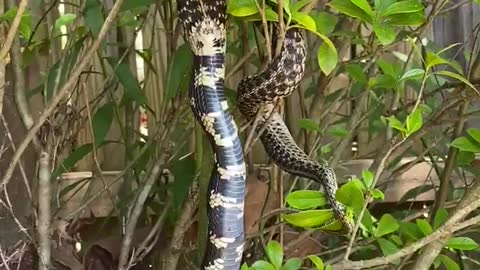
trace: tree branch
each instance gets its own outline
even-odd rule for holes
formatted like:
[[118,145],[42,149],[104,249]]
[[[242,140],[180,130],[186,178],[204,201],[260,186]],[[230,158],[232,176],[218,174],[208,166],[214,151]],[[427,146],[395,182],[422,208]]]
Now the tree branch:
[[[14,170],[22,155],[36,134],[36,133],[56,108],[60,101],[66,96],[70,89],[70,88],[74,86],[79,76],[95,54],[101,43],[106,36],[108,31],[113,24],[122,4],[124,0],[117,0],[112,8],[101,29],[97,39],[95,40],[90,48],[84,56],[79,59],[82,59],[71,74],[68,80],[53,99],[50,104],[41,115],[38,120],[28,132],[12,158],[7,170],[0,181],[0,192],[3,190],[10,180],[13,174]],[[0,57],[1,62],[3,58]],[[23,0],[22,3],[27,1]]]

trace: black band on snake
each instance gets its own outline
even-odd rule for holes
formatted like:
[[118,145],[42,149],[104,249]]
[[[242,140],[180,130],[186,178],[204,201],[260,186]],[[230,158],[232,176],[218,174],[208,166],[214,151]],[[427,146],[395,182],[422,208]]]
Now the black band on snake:
[[[193,76],[190,88],[190,101],[193,112],[207,134],[215,153],[215,166],[211,176],[208,193],[209,199],[208,212],[208,242],[202,264],[202,270],[236,270],[240,268],[244,239],[243,213],[246,171],[241,144],[238,137],[236,124],[228,110],[227,102],[224,95],[224,78],[226,35],[226,0],[178,0],[178,15],[183,26],[189,43],[194,54]],[[269,156],[279,167],[288,172],[311,179],[322,184],[329,202],[338,218],[345,224],[349,224],[342,207],[334,198],[337,187],[336,178],[333,170],[312,160],[299,148],[290,134],[280,115],[274,111],[274,103],[280,98],[290,95],[297,87],[304,75],[306,51],[303,38],[298,28],[292,28],[287,31],[281,53],[272,61],[262,73],[244,78],[239,84],[237,100],[239,110],[249,119],[253,119],[262,106],[260,126],[267,125],[261,136],[261,140]]]

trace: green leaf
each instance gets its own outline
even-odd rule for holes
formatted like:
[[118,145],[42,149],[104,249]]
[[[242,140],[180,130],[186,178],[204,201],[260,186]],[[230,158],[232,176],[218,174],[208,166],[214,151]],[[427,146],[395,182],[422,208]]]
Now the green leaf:
[[459,270],[461,269],[457,263],[449,257],[445,255],[441,254],[439,254],[437,258],[443,263],[447,270]]
[[387,16],[396,14],[413,13],[421,11],[423,11],[424,7],[421,3],[416,0],[406,0],[404,1],[400,1],[393,4],[388,7],[384,12],[379,15],[383,16]]
[[467,129],[467,133],[477,142],[480,143],[480,131],[479,129],[471,128],[469,129]]
[[417,26],[423,24],[425,21],[425,17],[423,12],[419,12],[415,13],[401,14],[391,15],[385,18],[383,18],[383,22],[392,26]]
[[473,250],[478,248],[479,246],[474,240],[468,237],[456,237],[449,239],[446,245],[446,247],[457,250]]
[[421,110],[417,109],[409,115],[407,116],[406,123],[407,136],[408,136],[419,130],[422,126],[423,122],[422,119],[422,115]]
[[166,88],[166,100],[168,101],[177,95],[181,85],[181,82],[187,81],[190,74],[190,72],[185,72],[190,70],[193,62],[193,52],[189,49],[188,44],[182,44],[177,50],[174,55],[173,60],[170,66],[168,73],[168,78]]
[[132,73],[129,66],[124,63],[119,63],[117,67],[118,62],[116,59],[108,57],[110,58],[106,58],[108,62],[112,68],[118,80],[124,88],[126,98],[127,96],[131,100],[137,102],[137,105],[144,105],[146,102],[146,97],[143,92],[141,88],[139,83],[136,78]]
[[294,12],[300,11],[300,9],[301,9],[310,3],[313,0],[301,0],[299,1],[294,3],[291,9],[292,14]]
[[351,2],[364,11],[370,16],[373,14],[372,8],[371,7],[368,2],[369,1],[363,0],[351,0]]
[[93,145],[91,144],[85,144],[75,149],[55,170],[51,173],[51,178],[54,182],[62,173],[69,171],[76,163],[82,159],[93,150]]
[[371,188],[373,186],[371,186],[373,182],[374,178],[373,174],[367,169],[363,169],[365,170],[362,170],[362,179],[365,184],[367,188]]
[[281,268],[281,270],[296,270],[300,269],[300,268],[302,264],[302,260],[299,258],[292,258],[288,260],[287,261]]
[[54,27],[56,30],[60,30],[61,27],[73,23],[76,18],[76,14],[67,13],[62,15],[55,21]]
[[402,132],[406,132],[406,130],[404,124],[397,119],[393,114],[392,116],[388,117],[387,118],[392,128],[396,129]]
[[384,214],[380,220],[378,226],[378,227],[375,233],[375,237],[380,237],[394,232],[398,230],[400,226],[395,218],[389,214]]
[[85,9],[84,13],[85,23],[92,33],[94,37],[97,37],[105,21],[104,16],[101,9],[102,6],[103,5],[95,0],[86,0],[85,5]]
[[284,10],[287,15],[288,21],[290,21],[292,15],[290,7],[290,0],[283,0],[283,8]]
[[240,270],[249,270],[249,268],[247,264],[248,263],[243,263]]
[[309,190],[299,190],[288,194],[285,199],[288,204],[292,207],[300,210],[311,209],[323,206],[329,204],[324,193],[319,191]]
[[252,266],[253,270],[277,270],[273,265],[268,262],[267,262],[263,260],[258,260],[260,261],[256,261]]
[[315,266],[317,270],[322,270],[324,269],[324,265],[322,259],[315,255],[311,255],[307,257],[312,261]]
[[267,245],[266,252],[269,259],[269,260],[276,269],[279,269],[282,265],[283,257],[284,255],[282,246],[276,241],[270,241]]
[[387,240],[382,238],[378,238],[377,241],[384,255],[387,256],[396,253],[398,250],[398,248],[391,242]]
[[362,219],[361,223],[368,232],[373,232],[373,217],[371,215],[369,210],[367,209],[365,209],[365,212],[362,218]]
[[423,237],[423,235],[421,231],[419,229],[417,225],[411,222],[401,222],[400,225],[400,230],[401,234],[408,237],[413,240],[417,240]]
[[345,138],[348,136],[349,132],[346,128],[340,125],[335,125],[337,126],[332,126],[327,129],[327,133],[330,135],[340,138]]
[[335,68],[337,64],[338,60],[338,57],[336,49],[331,47],[328,43],[324,42],[323,42],[319,48],[317,54],[317,58],[320,69],[326,74],[324,75],[329,75]]
[[113,121],[114,108],[115,104],[113,102],[109,102],[104,105],[97,110],[92,119],[92,127],[94,136],[94,140],[96,147],[102,144],[110,128]]
[[373,25],[373,29],[377,37],[382,44],[385,45],[391,44],[395,40],[396,36],[396,34],[394,30],[390,25],[379,22],[375,22]]
[[416,223],[420,230],[424,235],[425,236],[430,235],[433,231],[433,230],[431,226],[426,220],[422,219],[418,219],[417,218]]
[[478,143],[472,139],[465,137],[458,137],[460,138],[456,138],[451,144],[451,146],[459,149],[463,151],[469,152],[478,153],[480,152],[480,143]]
[[333,1],[329,3],[329,5],[341,13],[361,20],[365,22],[371,22],[371,16],[350,1],[348,0],[333,0]]
[[440,226],[444,224],[448,217],[448,212],[446,209],[442,208],[440,209],[438,209],[435,215],[434,220],[434,228],[435,230],[439,228]]
[[[30,39],[31,33],[31,17],[30,12],[27,8],[22,15],[18,29],[18,31],[23,38],[27,40]],[[16,16],[17,12],[17,7],[15,6],[13,7],[12,7],[0,17],[0,24],[2,20],[6,20],[9,24],[11,24]]]
[[376,199],[384,200],[384,194],[381,190],[377,189],[373,189],[369,192],[371,192],[373,198]]
[[324,209],[322,210],[308,210],[293,214],[283,215],[283,218],[289,223],[296,226],[306,228],[313,228],[317,227],[322,226],[328,221],[333,219],[333,210],[329,209]]
[[346,70],[351,78],[358,82],[362,83],[366,83],[367,82],[367,78],[365,73],[362,67],[358,64],[350,64],[346,66]]
[[343,204],[348,206],[352,208],[358,212],[363,208],[364,200],[364,196],[360,187],[360,186],[364,185],[360,181],[356,180],[347,183],[343,185],[337,190],[336,195],[337,200]]
[[475,160],[475,153],[471,152],[459,151],[456,158],[456,166],[462,167],[470,165],[473,160]]
[[319,126],[314,120],[306,118],[302,119],[301,118],[298,122],[299,127],[309,131],[321,131],[320,127]]
[[318,14],[312,16],[316,24],[317,33],[318,32],[326,36],[332,33],[333,32],[338,21],[338,17],[331,14],[327,12],[318,12]]
[[256,5],[255,0],[232,0],[228,2],[227,7],[227,13],[237,17],[243,17],[252,15],[258,13],[258,10]]
[[400,81],[405,80],[405,81],[412,80],[419,80],[424,76],[425,72],[423,69],[412,69],[405,72],[400,79]]
[[309,15],[301,12],[294,12],[292,15],[292,19],[302,26],[306,29],[310,31],[315,33],[317,31],[316,26],[315,20]]

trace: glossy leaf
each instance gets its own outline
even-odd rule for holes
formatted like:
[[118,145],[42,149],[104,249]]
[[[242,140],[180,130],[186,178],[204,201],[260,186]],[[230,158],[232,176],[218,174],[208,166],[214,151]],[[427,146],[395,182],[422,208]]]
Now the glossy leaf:
[[469,129],[467,129],[467,133],[477,142],[480,143],[480,131],[479,129],[471,128]]
[[404,124],[398,120],[395,116],[391,115],[393,116],[387,117],[387,118],[392,128],[396,129],[402,132],[406,132],[406,130]]
[[271,264],[277,269],[279,269],[282,265],[283,258],[284,254],[283,253],[283,249],[279,242],[275,241],[271,241],[267,244],[266,251],[267,255]]
[[395,39],[396,38],[396,34],[394,30],[390,25],[378,22],[373,24],[373,29],[377,37],[382,44],[385,45],[391,44]]
[[387,16],[396,14],[413,13],[421,11],[423,11],[424,7],[419,1],[415,0],[404,0],[406,1],[401,1],[394,3],[387,8],[381,15],[382,16]]
[[252,15],[258,13],[258,9],[256,5],[255,0],[232,0],[228,2],[227,7],[227,12],[232,15],[238,17],[243,17]]
[[373,198],[375,199],[384,200],[385,196],[383,192],[381,190],[377,189],[373,189],[369,192],[371,192]]
[[456,237],[449,239],[447,242],[446,247],[458,250],[473,250],[478,248],[479,246],[474,240],[468,237]]
[[370,22],[371,18],[367,13],[357,6],[350,1],[348,0],[333,0],[333,1],[329,3],[329,5],[341,13],[361,20],[365,22]]
[[319,191],[309,190],[301,190],[299,191],[295,191],[287,195],[285,199],[289,206],[300,210],[311,209],[323,206],[329,204],[324,193]]
[[331,14],[327,12],[320,12],[317,14],[312,16],[316,24],[316,26],[317,32],[326,36],[332,33],[333,32],[338,21],[338,17]]
[[322,259],[319,257],[315,255],[311,255],[307,257],[312,261],[316,268],[316,270],[322,270],[324,269],[324,265]]
[[418,13],[399,14],[391,15],[383,19],[382,21],[392,26],[417,26],[423,24],[426,20],[424,15],[423,12],[416,12]]
[[424,76],[425,72],[423,69],[412,69],[405,72],[400,79],[401,81],[404,80],[406,81],[411,80],[419,80]]
[[384,214],[380,220],[378,226],[378,227],[375,233],[375,237],[380,237],[394,232],[398,230],[400,226],[396,219],[392,216],[389,214]]
[[297,213],[285,215],[283,217],[287,222],[291,224],[299,227],[308,228],[313,228],[323,226],[327,221],[332,220],[333,216],[333,211],[330,209],[326,209],[322,210],[308,210]]
[[281,268],[281,270],[296,270],[300,269],[300,268],[302,264],[302,260],[299,258],[292,258],[288,260],[287,261]]
[[426,220],[422,219],[418,219],[417,218],[416,223],[420,230],[425,236],[430,235],[433,231],[432,227],[431,226]]
[[373,184],[374,176],[369,170],[365,169],[363,170],[362,171],[362,179],[365,184],[367,188],[371,188],[372,182]]
[[310,31],[315,33],[317,31],[316,29],[316,25],[315,21],[310,15],[300,12],[294,12],[292,15],[292,19],[302,26],[306,29]]
[[373,12],[371,7],[367,0],[351,0],[352,3],[361,9],[370,16],[372,16]]
[[437,258],[439,259],[446,268],[448,270],[459,270],[461,269],[459,265],[453,260],[449,257],[445,255],[441,254],[439,254]]
[[337,190],[336,195],[337,200],[343,204],[349,206],[357,211],[359,211],[363,208],[364,200],[364,196],[360,187],[360,186],[364,185],[362,183],[357,180],[353,180],[353,181],[347,183],[343,185]]
[[434,220],[434,228],[435,230],[439,228],[439,227],[445,223],[448,218],[448,212],[446,209],[442,208],[440,210],[439,208],[435,215]]
[[384,255],[387,256],[396,253],[398,250],[398,248],[391,242],[387,240],[382,238],[378,238],[377,241]]
[[409,115],[407,116],[406,123],[407,136],[408,136],[419,130],[422,126],[423,122],[422,119],[422,115],[421,110],[417,109]]
[[263,260],[258,260],[260,261],[256,261],[252,266],[253,270],[277,270],[273,265],[268,262],[267,262]]
[[451,146],[452,146],[459,149],[463,151],[469,152],[478,153],[480,152],[480,143],[477,142],[472,139],[465,137],[458,137],[460,138],[456,138],[451,144]]
[[332,49],[326,42],[323,42],[319,48],[317,54],[317,59],[321,70],[327,75],[329,75],[335,68],[337,64],[338,60],[338,58],[337,51]]

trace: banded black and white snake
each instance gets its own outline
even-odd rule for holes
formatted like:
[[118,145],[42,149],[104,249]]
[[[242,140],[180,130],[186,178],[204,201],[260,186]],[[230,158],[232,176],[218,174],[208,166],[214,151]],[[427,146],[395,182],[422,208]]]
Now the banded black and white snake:
[[[224,91],[226,32],[226,0],[178,0],[178,16],[184,28],[187,39],[194,54],[192,82],[190,86],[190,102],[194,115],[208,135],[215,153],[215,164],[211,177],[208,192],[208,239],[206,252],[202,262],[202,270],[236,270],[240,268],[244,241],[244,233],[243,214],[246,172],[241,143],[239,139],[236,125],[229,111]],[[239,84],[237,100],[239,110],[249,119],[253,119],[261,107],[259,127],[267,125],[261,136],[261,140],[269,156],[280,168],[293,174],[309,178],[322,184],[330,204],[334,210],[337,217],[348,225],[343,208],[335,199],[335,193],[337,186],[335,174],[333,170],[312,160],[299,148],[290,134],[280,115],[274,111],[274,103],[279,99],[289,95],[296,89],[304,74],[306,50],[303,38],[298,28],[291,28],[286,33],[283,47],[279,56],[275,57],[262,73],[244,78]]]

